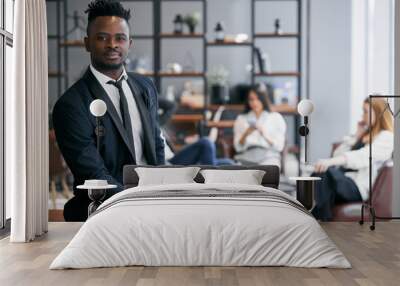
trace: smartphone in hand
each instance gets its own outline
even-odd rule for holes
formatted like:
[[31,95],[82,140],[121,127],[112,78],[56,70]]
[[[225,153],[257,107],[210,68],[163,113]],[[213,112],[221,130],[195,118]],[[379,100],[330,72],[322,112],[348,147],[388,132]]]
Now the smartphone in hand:
[[257,123],[255,119],[248,119],[248,123],[250,127],[255,128],[256,128],[256,123]]
[[363,121],[359,121],[357,126],[356,137],[359,138],[363,137],[369,130],[368,128],[368,124],[367,123]]

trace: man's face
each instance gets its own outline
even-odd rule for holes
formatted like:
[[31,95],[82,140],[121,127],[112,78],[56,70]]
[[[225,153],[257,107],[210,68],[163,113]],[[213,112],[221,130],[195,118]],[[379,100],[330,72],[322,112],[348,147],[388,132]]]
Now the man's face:
[[122,18],[114,16],[100,16],[90,23],[88,35],[85,39],[86,50],[90,52],[92,64],[96,67],[105,70],[115,70],[120,68],[123,64],[128,55],[129,50],[132,44],[132,41],[129,36],[129,27],[127,22]]

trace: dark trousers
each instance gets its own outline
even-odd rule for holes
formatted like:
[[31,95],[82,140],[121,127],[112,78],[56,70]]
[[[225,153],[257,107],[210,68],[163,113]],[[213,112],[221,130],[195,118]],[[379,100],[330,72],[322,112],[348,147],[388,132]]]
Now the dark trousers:
[[316,205],[312,211],[312,213],[316,219],[327,221],[332,220],[332,209],[337,202],[346,202],[363,201],[357,186],[353,180],[347,177],[342,169],[335,167],[331,167],[324,173],[315,173],[311,176],[318,176],[322,178],[322,180],[316,182],[315,193],[315,197]]
[[[77,190],[79,191],[75,191],[74,195],[64,206],[64,211],[63,213],[65,221],[75,222],[79,222],[86,221],[88,217],[88,207],[91,202],[88,196],[87,191],[81,190]],[[113,189],[113,190],[106,192],[106,197],[101,201],[104,201],[109,198],[113,195],[120,191],[119,189]]]
[[203,165],[229,165],[235,163],[229,159],[216,159],[216,151],[215,144],[207,138],[201,138],[196,142],[187,146],[180,151],[176,153],[174,157],[168,161],[174,165],[192,165],[196,164]]
[[72,222],[80,222],[85,221],[88,217],[88,207],[91,201],[87,195],[79,195],[71,198],[64,206],[64,211],[63,213],[65,221]]

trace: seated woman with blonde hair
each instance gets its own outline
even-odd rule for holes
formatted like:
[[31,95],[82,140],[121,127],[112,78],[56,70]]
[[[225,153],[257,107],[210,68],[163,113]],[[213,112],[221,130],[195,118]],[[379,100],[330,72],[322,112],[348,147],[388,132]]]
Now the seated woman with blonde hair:
[[[393,117],[390,111],[387,107],[387,103],[384,99],[374,98],[371,104],[371,127],[368,126],[369,118],[369,99],[364,100],[363,107],[363,118],[358,124],[358,128],[356,134],[352,136],[347,136],[344,140],[335,150],[332,158],[318,161],[315,165],[315,176],[320,176],[322,180],[317,182],[315,192],[316,206],[311,212],[316,218],[324,221],[328,221],[332,219],[332,209],[336,202],[345,202],[364,201],[368,199],[369,195],[369,152],[370,144],[372,144],[372,182],[374,182],[380,169],[386,161],[392,157],[394,141],[393,128]],[[372,139],[370,143],[370,129],[371,128]]]
[[286,134],[286,122],[280,113],[270,111],[270,105],[266,93],[261,92],[255,88],[251,88],[247,94],[247,96],[244,113],[238,116],[234,124],[234,146],[237,153],[235,159],[244,164],[276,165],[280,167],[281,163],[281,153],[284,149]]

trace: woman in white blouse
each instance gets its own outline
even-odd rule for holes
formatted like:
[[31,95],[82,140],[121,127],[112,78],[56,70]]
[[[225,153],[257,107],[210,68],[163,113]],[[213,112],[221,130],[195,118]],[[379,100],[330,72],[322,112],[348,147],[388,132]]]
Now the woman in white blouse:
[[371,117],[372,126],[368,127],[369,117],[369,102],[367,98],[363,105],[363,117],[358,125],[358,129],[355,135],[346,137],[341,144],[336,149],[332,158],[318,161],[315,166],[315,175],[322,177],[322,181],[318,182],[316,188],[316,206],[312,212],[317,219],[326,220],[332,220],[332,215],[331,210],[336,202],[366,201],[369,196],[369,159],[370,137],[369,133],[370,127],[372,132],[372,182],[374,182],[380,169],[386,161],[392,158],[394,141],[393,128],[393,117],[390,111],[387,107],[387,103],[384,99],[374,98],[372,101],[372,108]]
[[269,107],[268,100],[265,93],[259,92],[256,88],[251,88],[247,95],[244,114],[238,116],[234,124],[234,146],[237,153],[235,159],[244,164],[251,164],[276,165],[280,167],[281,163],[281,153],[284,148],[286,133],[286,123],[282,116],[278,113],[269,111]]

